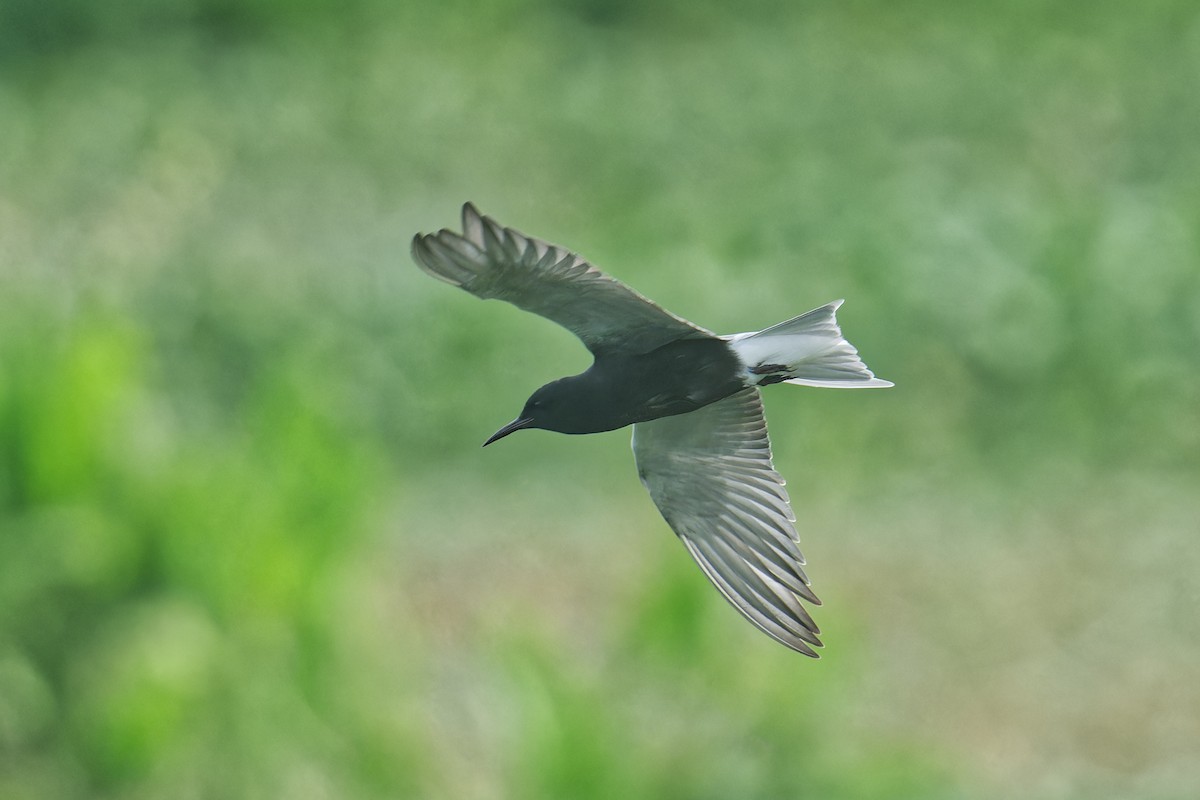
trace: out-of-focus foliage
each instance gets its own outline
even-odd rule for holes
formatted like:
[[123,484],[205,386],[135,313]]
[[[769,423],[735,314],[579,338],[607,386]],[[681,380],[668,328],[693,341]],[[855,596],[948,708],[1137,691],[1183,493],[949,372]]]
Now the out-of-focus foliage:
[[[1200,546],[1200,147],[1200,10],[1191,3],[714,2],[194,0],[118,3],[0,3],[0,797],[625,797],[666,798],[1195,797],[1200,790]],[[507,224],[571,247],[678,313],[721,332],[760,328],[839,296],[844,330],[894,390],[856,393],[772,387],[766,399],[779,468],[789,479],[829,647],[815,664],[779,647],[740,621],[685,556],[638,485],[623,432],[585,438],[526,433],[481,452],[477,446],[542,382],[584,368],[587,356],[565,331],[497,303],[480,303],[419,273],[406,254],[411,234],[453,225],[468,198]]]

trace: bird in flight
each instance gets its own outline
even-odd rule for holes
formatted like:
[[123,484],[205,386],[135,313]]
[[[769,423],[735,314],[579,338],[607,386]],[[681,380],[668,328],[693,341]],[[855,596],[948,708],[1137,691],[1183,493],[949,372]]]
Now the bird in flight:
[[462,234],[447,230],[414,236],[411,254],[423,270],[482,299],[499,299],[558,323],[579,337],[595,359],[584,373],[554,381],[533,392],[518,417],[491,436],[485,446],[522,429],[542,429],[572,434],[596,433],[633,425],[632,446],[640,478],[660,512],[709,579],[738,611],[770,638],[816,659],[820,630],[801,601],[820,605],[805,572],[789,498],[780,475],[774,470],[759,387],[777,383],[839,388],[889,387],[892,383],[876,378],[842,335],[834,315],[842,301],[838,300],[761,331],[720,336],[672,314],[569,251],[502,226],[469,203],[462,208]]

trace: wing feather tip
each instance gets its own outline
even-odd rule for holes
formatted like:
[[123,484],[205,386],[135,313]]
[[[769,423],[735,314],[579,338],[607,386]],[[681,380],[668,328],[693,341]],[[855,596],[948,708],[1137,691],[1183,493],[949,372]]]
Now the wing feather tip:
[[[818,652],[808,645],[803,642],[792,643],[786,642],[782,642],[787,646],[794,651],[811,658],[818,661],[822,657]],[[816,647],[824,648],[823,644],[817,642]]]
[[418,233],[413,238],[411,246],[411,254],[415,262],[423,271],[440,280],[450,282],[435,267],[433,254],[430,249],[427,242],[428,235]]
[[483,216],[473,202],[468,201],[463,205],[461,215],[463,232],[462,237],[476,246],[483,248]]
[[411,254],[418,267],[433,277],[454,286],[461,287],[475,276],[474,271],[460,262],[455,256],[466,256],[447,241],[462,240],[458,235],[443,229],[438,234],[416,234],[412,240]]

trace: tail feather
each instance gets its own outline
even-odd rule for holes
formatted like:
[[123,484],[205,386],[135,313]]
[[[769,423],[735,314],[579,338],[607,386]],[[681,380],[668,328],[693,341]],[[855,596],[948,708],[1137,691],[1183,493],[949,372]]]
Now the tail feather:
[[811,386],[839,388],[879,388],[893,386],[891,382],[876,378],[861,360],[855,347],[843,337],[836,319],[836,311],[844,301],[838,300],[756,333],[738,334],[729,338],[730,344],[747,369],[747,385],[763,385],[780,382]]

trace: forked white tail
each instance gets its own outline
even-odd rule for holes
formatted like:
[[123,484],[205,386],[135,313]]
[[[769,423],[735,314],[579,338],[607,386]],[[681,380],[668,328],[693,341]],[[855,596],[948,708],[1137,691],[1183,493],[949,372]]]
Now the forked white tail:
[[843,337],[836,319],[836,311],[844,301],[838,300],[759,332],[737,334],[725,337],[745,367],[746,385],[753,386],[784,382],[810,386],[840,388],[879,388],[893,386],[891,382],[876,378],[859,357],[856,348]]

